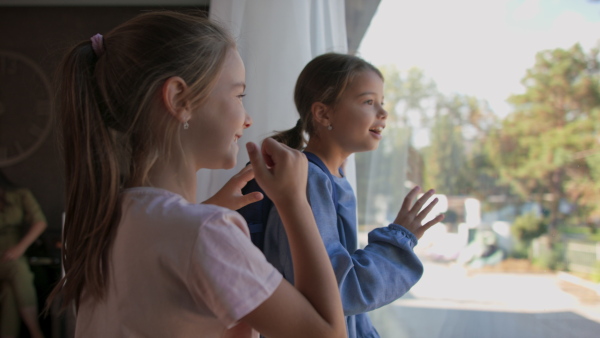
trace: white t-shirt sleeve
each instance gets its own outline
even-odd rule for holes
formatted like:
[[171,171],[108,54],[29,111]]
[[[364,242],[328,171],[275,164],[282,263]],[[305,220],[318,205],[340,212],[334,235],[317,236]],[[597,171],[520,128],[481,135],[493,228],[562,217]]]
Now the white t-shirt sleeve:
[[206,306],[228,328],[232,327],[238,320],[246,315],[271,296],[282,280],[282,276],[266,259],[262,253],[251,241],[246,223],[239,214],[232,212],[217,212],[200,227],[192,255],[188,278],[188,284],[195,301]]

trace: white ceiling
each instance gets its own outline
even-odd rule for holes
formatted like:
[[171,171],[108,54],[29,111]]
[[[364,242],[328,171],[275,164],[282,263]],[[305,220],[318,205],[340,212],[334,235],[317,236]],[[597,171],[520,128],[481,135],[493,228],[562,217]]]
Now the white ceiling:
[[209,5],[210,0],[0,0],[0,6],[205,6]]

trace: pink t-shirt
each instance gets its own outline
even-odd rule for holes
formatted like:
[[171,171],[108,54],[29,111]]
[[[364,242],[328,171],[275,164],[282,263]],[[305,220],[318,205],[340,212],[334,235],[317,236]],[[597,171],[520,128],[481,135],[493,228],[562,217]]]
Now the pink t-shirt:
[[251,243],[247,226],[244,220],[238,213],[214,205],[191,204],[179,195],[159,188],[130,188],[123,193],[122,216],[111,252],[111,265],[107,291],[104,300],[97,302],[84,297],[80,305],[76,323],[76,337],[219,337],[225,329],[234,326],[238,320],[253,310],[270,296],[282,281],[282,276],[265,258],[263,254]]

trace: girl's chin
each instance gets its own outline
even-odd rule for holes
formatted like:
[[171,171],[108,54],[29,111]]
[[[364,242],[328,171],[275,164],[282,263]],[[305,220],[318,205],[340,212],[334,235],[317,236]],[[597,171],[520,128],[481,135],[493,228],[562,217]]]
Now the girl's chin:
[[230,169],[234,168],[237,163],[237,152],[234,156],[226,160],[223,166],[223,169]]
[[231,152],[225,156],[218,158],[219,159],[215,158],[212,162],[212,165],[204,167],[203,168],[216,170],[220,169],[224,169],[226,170],[234,168],[237,163],[237,152]]
[[372,151],[377,149],[380,143],[378,140],[375,142],[370,142],[368,146],[366,147],[365,151]]
[[237,163],[238,148],[236,143],[234,151],[233,150],[230,156],[226,161],[226,165],[225,169],[230,169],[234,167]]
[[352,153],[356,153],[367,152],[372,151],[377,149],[379,144],[377,143],[378,144],[370,145],[366,145],[368,146],[358,148],[353,150]]

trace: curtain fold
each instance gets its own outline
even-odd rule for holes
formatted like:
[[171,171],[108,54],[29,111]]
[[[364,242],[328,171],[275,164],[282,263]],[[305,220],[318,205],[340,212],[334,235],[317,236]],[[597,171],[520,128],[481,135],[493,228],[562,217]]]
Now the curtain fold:
[[[218,21],[230,29],[238,41],[238,48],[246,68],[247,95],[244,99],[245,108],[254,121],[253,126],[244,131],[244,135],[240,141],[240,150],[236,167],[231,170],[202,170],[197,173],[198,179],[197,195],[198,201],[204,201],[215,193],[232,176],[249,162],[244,143],[251,141],[257,143],[274,132],[292,128],[299,117],[293,102],[293,91],[297,77],[304,66],[314,57],[327,52],[347,53],[347,45],[344,0],[310,0],[306,1],[286,0],[273,1],[269,0],[212,0],[209,9],[210,18]],[[347,176],[353,186],[355,181],[354,157],[351,157],[346,165]]]

